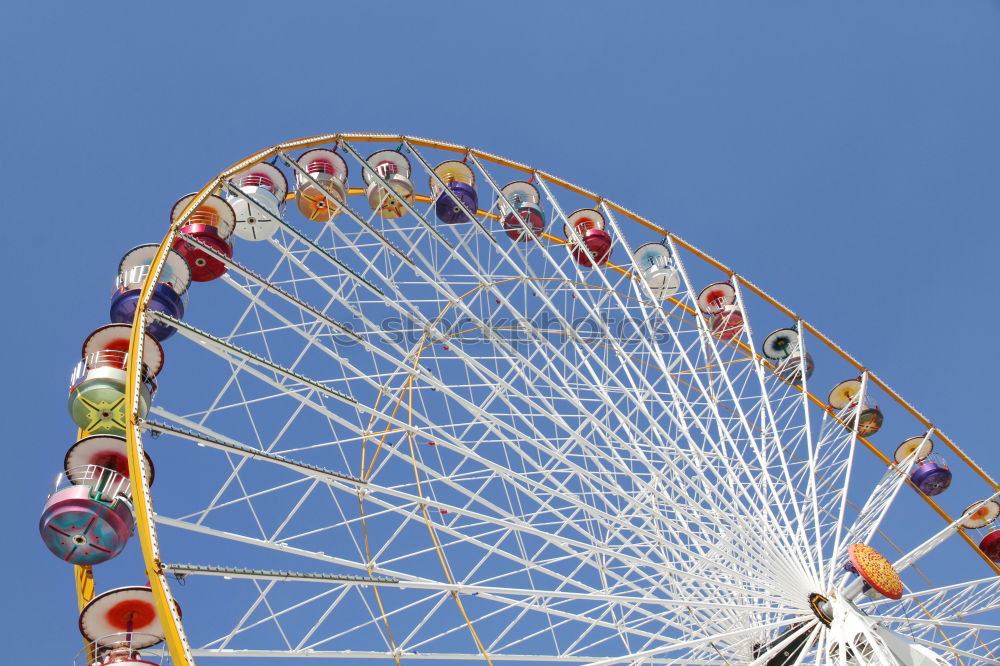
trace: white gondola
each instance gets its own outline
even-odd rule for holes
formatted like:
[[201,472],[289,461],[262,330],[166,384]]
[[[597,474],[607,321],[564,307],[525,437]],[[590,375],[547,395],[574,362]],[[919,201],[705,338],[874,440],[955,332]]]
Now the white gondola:
[[274,166],[266,163],[260,163],[239,172],[229,180],[240,191],[241,195],[229,194],[229,201],[236,214],[236,223],[235,234],[241,238],[252,241],[265,240],[274,235],[280,224],[281,214],[288,189],[287,179],[281,170]]
[[637,271],[647,285],[654,297],[660,300],[665,300],[671,298],[679,291],[681,284],[681,276],[669,249],[661,243],[647,243],[634,250],[633,259]]
[[[395,150],[381,150],[370,155],[366,160],[373,168],[363,168],[362,176],[367,186],[366,197],[372,210],[378,212],[384,219],[397,219],[406,214],[407,210],[401,199],[411,205],[415,200],[415,187],[410,179],[411,167],[409,160],[401,153]],[[379,182],[379,178],[384,180],[395,196]]]

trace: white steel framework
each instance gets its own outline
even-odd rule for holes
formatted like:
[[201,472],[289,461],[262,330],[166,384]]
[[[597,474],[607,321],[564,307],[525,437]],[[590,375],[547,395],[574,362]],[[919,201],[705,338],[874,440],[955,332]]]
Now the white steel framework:
[[[758,289],[653,223],[559,179],[478,151],[408,137],[333,135],[284,144],[243,161],[214,180],[200,194],[238,192],[227,177],[263,159],[311,182],[294,158],[307,147],[333,147],[349,162],[355,188],[372,149],[397,149],[409,157],[418,194],[397,220],[370,213],[362,190],[352,189],[339,215],[325,224],[304,219],[289,204],[273,238],[236,242],[233,261],[201,245],[229,268],[222,279],[194,286],[184,322],[147,310],[138,316],[174,325],[179,333],[165,345],[170,364],[147,420],[133,419],[132,453],[145,449],[157,463],[157,489],[136,491],[148,569],[185,610],[170,647],[176,663],[218,657],[340,658],[381,662],[764,664],[791,650],[787,663],[999,663],[1000,644],[997,571],[959,525],[963,507],[1000,491],[994,481],[879,379]],[[907,476],[916,461],[890,462],[897,443],[916,434],[932,438],[952,459],[956,483],[940,503],[917,492]],[[476,173],[479,205],[465,225],[440,223],[426,182],[445,187],[432,166],[445,159],[464,160]],[[868,543],[899,565],[907,591],[899,601],[871,600],[844,567],[849,543]],[[571,211],[590,207],[604,215],[614,248],[610,265],[591,269],[575,261],[562,229]],[[499,191],[509,181],[530,179],[541,194],[547,233],[516,243],[498,221],[511,204]],[[696,303],[702,286],[728,279],[745,324],[731,340],[720,339]],[[651,241],[667,245],[682,287],[671,299],[660,300],[631,258],[635,248]],[[827,390],[848,376],[860,377],[863,397],[880,402],[886,425],[869,439],[857,435],[861,408],[826,409]],[[780,368],[757,351],[766,333],[783,326],[800,332],[799,367]],[[834,619],[828,624],[810,596],[821,595]],[[163,241],[169,246],[197,198]],[[782,381],[780,370],[800,372],[801,383]],[[818,369],[805,379],[807,349]]]

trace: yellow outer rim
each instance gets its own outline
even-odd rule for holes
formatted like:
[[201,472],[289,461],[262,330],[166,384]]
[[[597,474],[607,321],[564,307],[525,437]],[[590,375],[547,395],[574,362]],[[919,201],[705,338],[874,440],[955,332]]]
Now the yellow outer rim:
[[[175,666],[188,666],[194,663],[160,560],[155,526],[151,518],[153,512],[141,452],[138,417],[139,366],[133,359],[140,357],[146,310],[167,253],[178,230],[201,201],[222,184],[226,178],[247,167],[289,150],[310,148],[343,140],[354,142],[395,142],[453,152],[465,156],[472,155],[479,159],[526,173],[602,204],[653,232],[664,237],[716,268],[800,325],[861,373],[867,372],[868,379],[924,426],[995,491],[1000,491],[1000,485],[928,419],[876,375],[818,330],[754,284],[725,265],[675,235],[628,209],[589,191],[550,174],[493,154],[456,144],[397,134],[361,133],[338,133],[320,135],[284,142],[250,155],[221,172],[201,189],[184,209],[161,242],[141,291],[131,333],[127,369],[127,403],[128,421],[126,432],[130,478],[135,506],[136,522],[146,571],[166,636],[166,642]],[[959,533],[996,573],[1000,575],[1000,567],[981,552],[975,542],[960,528]],[[859,440],[888,467],[896,464],[864,437],[858,436]],[[947,523],[954,521],[932,498],[919,494]],[[826,404],[810,394],[810,399],[822,409]]]

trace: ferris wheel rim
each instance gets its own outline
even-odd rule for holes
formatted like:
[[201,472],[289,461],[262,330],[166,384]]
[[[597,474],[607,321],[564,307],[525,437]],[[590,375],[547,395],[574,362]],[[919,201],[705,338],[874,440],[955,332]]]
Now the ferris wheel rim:
[[538,177],[592,200],[597,204],[606,205],[652,231],[686,249],[749,289],[792,320],[798,322],[814,336],[859,371],[866,372],[870,380],[925,426],[933,428],[943,441],[986,481],[996,489],[1000,489],[1000,484],[966,456],[956,445],[927,418],[863,364],[845,351],[824,334],[748,279],[684,240],[676,234],[661,227],[632,211],[610,200],[548,173],[498,155],[461,145],[409,135],[386,133],[337,133],[310,136],[278,144],[252,154],[223,170],[201,190],[168,228],[168,232],[178,229],[196,207],[191,204],[209,194],[227,178],[252,165],[277,156],[280,151],[307,148],[346,141],[373,142],[399,142],[453,152],[462,155],[470,155]]
[[[163,263],[162,257],[169,249],[176,234],[201,200],[212,194],[229,176],[249,168],[284,151],[346,141],[363,141],[382,142],[398,140],[403,144],[407,143],[478,156],[485,160],[520,170],[594,200],[596,205],[605,205],[677,243],[700,258],[729,274],[732,281],[749,289],[798,323],[845,360],[863,372],[891,398],[930,429],[970,467],[995,489],[1000,488],[992,478],[974,463],[935,426],[874,375],[828,339],[764,292],[741,276],[731,271],[668,231],[595,194],[537,170],[481,151],[421,138],[402,135],[364,134],[332,134],[305,138],[280,144],[252,155],[223,171],[198,192],[171,224],[152,262],[158,267],[147,275],[133,329],[141,331],[150,295]],[[147,542],[154,543],[156,539],[155,527],[147,512],[143,523],[137,524],[147,569],[155,572],[162,563],[156,558],[147,559]],[[130,469],[142,448],[138,436],[138,423],[134,418],[126,433]],[[135,354],[130,353],[128,377],[129,414],[136,415],[135,397],[138,384],[138,368],[131,361]],[[132,473],[133,497],[149,497],[148,485],[144,484],[145,474]],[[183,654],[191,655],[184,640],[177,646],[181,659],[178,664],[186,663]],[[154,582],[150,577],[157,600],[168,597],[169,592],[161,592],[159,582]],[[887,456],[868,445],[888,465],[895,464]],[[141,340],[133,334],[130,350],[139,348]],[[175,647],[168,629],[166,639],[173,655]],[[179,621],[175,629],[180,635]],[[868,442],[859,436],[859,441]]]

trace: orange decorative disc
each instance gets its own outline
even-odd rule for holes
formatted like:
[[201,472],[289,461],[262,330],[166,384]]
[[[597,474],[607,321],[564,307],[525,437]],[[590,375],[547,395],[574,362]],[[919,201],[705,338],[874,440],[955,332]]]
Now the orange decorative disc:
[[867,545],[857,543],[850,545],[848,551],[850,560],[861,577],[874,589],[886,597],[896,600],[902,597],[903,587],[900,576],[888,560],[875,550]]

